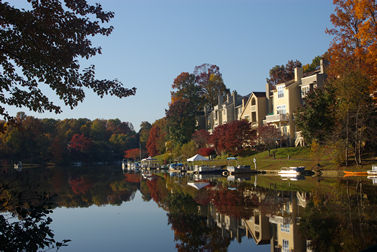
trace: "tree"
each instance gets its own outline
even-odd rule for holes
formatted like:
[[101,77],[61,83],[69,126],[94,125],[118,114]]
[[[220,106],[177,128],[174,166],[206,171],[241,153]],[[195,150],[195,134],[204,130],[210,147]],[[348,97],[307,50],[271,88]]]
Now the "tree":
[[134,149],[129,149],[124,152],[124,157],[128,159],[132,159],[135,160],[140,157],[140,149],[138,148],[132,148]]
[[257,128],[257,137],[258,143],[264,145],[265,147],[268,151],[270,157],[270,150],[275,147],[277,146],[278,141],[282,140],[281,139],[281,132],[275,126],[271,125],[264,125]]
[[201,88],[202,92],[202,96],[204,99],[206,104],[210,105],[211,107],[215,106],[218,102],[217,98],[219,94],[224,94],[227,90],[222,78],[222,74],[220,73],[220,69],[218,66],[209,64],[203,64],[199,66],[195,66],[193,74],[196,76],[196,81]]
[[142,123],[141,121],[140,129],[138,133],[139,135],[139,141],[141,145],[142,149],[144,149],[146,148],[146,144],[148,139],[150,130],[151,130],[152,126],[149,122],[145,121],[143,121]]
[[312,63],[311,64],[307,64],[303,66],[303,72],[306,73],[312,72],[316,70],[318,66],[319,67],[320,66],[320,62],[322,58],[321,56],[316,56],[312,61]]
[[166,112],[167,128],[168,128],[169,138],[178,144],[182,144],[186,143],[191,140],[191,136],[195,129],[195,114],[194,109],[192,105],[189,101],[185,100],[180,100],[172,104],[170,104],[169,108]]
[[377,54],[377,22],[376,18],[377,12],[377,5],[375,1],[369,0],[334,0],[335,8],[335,13],[330,16],[334,28],[326,30],[326,33],[334,36],[333,40],[330,47],[328,56],[330,64],[329,75],[334,78],[347,74],[352,71],[360,71],[371,78],[370,91],[375,91],[377,87],[377,64],[376,60]]
[[218,154],[221,154],[225,152],[234,155],[238,155],[245,147],[249,145],[251,139],[252,131],[251,133],[250,123],[246,120],[242,120],[238,121],[234,121],[226,124],[220,125],[214,129],[214,131],[211,137],[211,142],[214,146],[215,149]]
[[192,140],[194,141],[198,148],[202,148],[206,147],[209,141],[210,137],[210,135],[208,131],[204,129],[202,129],[194,132],[192,136]]
[[213,132],[210,139],[210,143],[213,144],[214,147],[217,154],[221,154],[225,153],[225,136],[227,128],[227,124],[223,124],[216,127]]
[[[92,5],[88,4],[86,0],[77,1],[73,0],[65,0],[64,4],[58,0],[49,0],[45,1],[29,0],[29,8],[19,9],[7,2],[0,2],[0,62],[2,70],[0,74],[1,83],[0,88],[0,103],[8,106],[25,107],[36,112],[51,111],[58,113],[62,112],[62,108],[51,100],[40,87],[43,84],[53,90],[64,104],[73,108],[85,98],[84,88],[89,88],[101,97],[108,94],[122,98],[135,94],[136,88],[129,89],[124,87],[118,80],[100,80],[95,78],[95,69],[94,64],[82,70],[78,59],[83,58],[87,59],[101,53],[101,48],[92,46],[89,36],[102,35],[108,36],[112,31],[114,27],[104,27],[99,23],[107,23],[114,17],[114,13],[103,11],[100,4]],[[0,115],[7,119],[12,118],[4,106],[0,106]]]
[[283,65],[279,66],[279,65],[274,66],[271,70],[270,68],[269,75],[271,77],[266,79],[267,83],[274,85],[288,81],[293,79],[294,77],[294,70],[296,67],[300,67],[302,66],[301,62],[297,60],[293,61],[294,60],[289,60],[287,64],[285,66]]
[[349,147],[351,144],[353,151],[356,164],[360,164],[362,160],[362,152],[365,147],[372,146],[376,142],[377,122],[377,113],[375,105],[369,94],[370,81],[368,77],[357,71],[357,72],[354,71],[347,74],[331,83],[334,87],[336,91],[336,103],[337,137],[343,140],[345,151],[345,159],[346,165],[348,165]]
[[215,149],[213,148],[201,148],[199,149],[198,150],[198,154],[199,154],[203,156],[207,156],[207,157],[211,155],[215,154]]
[[184,159],[185,159],[189,158],[197,153],[197,148],[195,142],[191,140],[187,143],[183,145],[182,145],[181,149],[181,153]]
[[167,136],[166,123],[166,118],[162,118],[154,122],[150,131],[146,147],[147,147],[148,155],[153,156],[164,153],[165,151],[165,144]]
[[176,77],[173,83],[172,88],[178,90],[171,92],[172,104],[178,101],[188,101],[196,112],[199,112],[202,108],[204,104],[202,90],[200,86],[196,83],[196,79],[195,75],[186,72],[182,72],[181,74]]
[[297,114],[296,119],[296,124],[298,128],[302,133],[306,142],[310,144],[314,140],[318,141],[320,144],[324,144],[326,141],[330,140],[334,132],[335,120],[335,94],[334,89],[329,86],[324,87],[315,89],[309,93],[304,99],[304,106],[300,108]]
[[238,155],[244,149],[249,145],[251,138],[252,134],[250,126],[250,122],[246,120],[237,120],[231,122],[227,124],[227,129],[225,133],[225,146],[227,153],[234,155]]

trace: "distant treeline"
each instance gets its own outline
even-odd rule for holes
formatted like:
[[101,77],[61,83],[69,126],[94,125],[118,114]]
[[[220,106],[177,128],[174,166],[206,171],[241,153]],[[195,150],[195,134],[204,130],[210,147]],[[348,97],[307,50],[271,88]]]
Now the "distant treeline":
[[20,112],[12,123],[1,121],[0,124],[1,129],[0,134],[0,158],[4,164],[21,161],[31,163],[45,163],[52,162],[58,164],[70,163],[75,161],[94,162],[107,162],[122,159],[125,150],[139,146],[139,136],[135,131],[132,124],[128,122],[122,122],[118,119],[105,120],[99,119],[94,120],[84,119],[66,119],[62,120],[48,119],[38,119]]

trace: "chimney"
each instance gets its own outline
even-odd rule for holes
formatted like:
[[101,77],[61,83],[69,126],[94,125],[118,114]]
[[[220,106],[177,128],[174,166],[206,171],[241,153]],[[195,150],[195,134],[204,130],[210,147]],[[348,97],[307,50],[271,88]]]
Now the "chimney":
[[266,95],[266,98],[269,99],[270,98],[270,94],[271,90],[270,91],[271,88],[269,83],[266,83],[266,93],[265,91]]
[[320,59],[320,73],[323,74],[324,72],[324,63],[323,59]]
[[237,96],[237,92],[234,90],[232,93],[232,97],[234,106],[236,106],[236,105],[237,99],[236,101]]
[[218,94],[218,104],[216,104],[220,107],[222,104],[222,96],[220,92]]
[[303,69],[300,67],[296,67],[294,70],[295,83],[296,82],[301,81],[301,79],[303,76]]

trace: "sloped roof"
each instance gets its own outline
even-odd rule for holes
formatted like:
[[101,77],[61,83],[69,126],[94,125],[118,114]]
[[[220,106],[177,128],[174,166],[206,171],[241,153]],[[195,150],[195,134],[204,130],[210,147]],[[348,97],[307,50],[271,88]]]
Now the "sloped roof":
[[260,97],[266,97],[266,92],[252,92],[255,96]]

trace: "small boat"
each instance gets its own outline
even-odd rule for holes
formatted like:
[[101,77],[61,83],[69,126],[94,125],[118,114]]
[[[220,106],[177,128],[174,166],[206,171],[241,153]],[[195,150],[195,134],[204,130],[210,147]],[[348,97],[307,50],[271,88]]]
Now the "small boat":
[[181,163],[173,163],[169,165],[169,171],[183,171],[184,169],[184,165]]
[[128,171],[132,171],[136,172],[140,171],[140,163],[138,162],[133,162],[135,163],[130,162],[128,163],[127,164],[127,169]]
[[367,173],[369,175],[377,175],[377,165],[372,165],[372,170],[368,170]]
[[218,166],[213,166],[199,165],[195,165],[193,170],[195,174],[208,173],[212,173],[221,172],[222,170],[222,168]]
[[344,177],[359,176],[366,176],[369,174],[366,172],[358,172],[348,171],[344,171],[345,174]]
[[14,163],[14,169],[19,172],[22,171],[22,163],[20,160],[18,163]]
[[149,157],[141,160],[141,168],[148,169],[157,169],[160,165],[159,161],[158,160],[153,158],[150,155]]
[[121,163],[122,169],[123,171],[127,169],[127,162],[124,158]]
[[371,176],[367,176],[368,179],[372,180],[373,185],[376,185],[377,183],[377,175],[373,175]]
[[299,175],[304,172],[305,168],[304,166],[301,166],[297,167],[282,167],[280,171],[277,173],[282,176],[284,175],[291,176],[295,176]]

